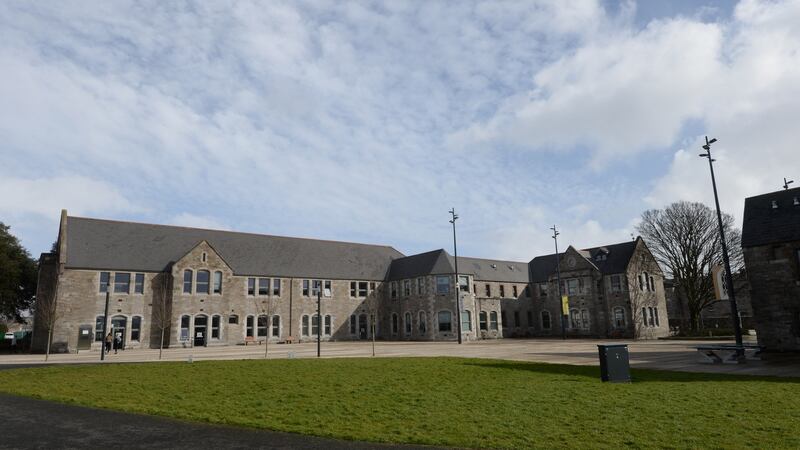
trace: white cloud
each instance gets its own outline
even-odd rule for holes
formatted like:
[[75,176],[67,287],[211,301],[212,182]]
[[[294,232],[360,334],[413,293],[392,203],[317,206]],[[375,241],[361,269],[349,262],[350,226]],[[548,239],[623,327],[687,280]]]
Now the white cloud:
[[223,222],[212,216],[205,216],[188,213],[182,213],[172,217],[166,221],[167,224],[198,228],[218,230],[230,230],[230,227]]

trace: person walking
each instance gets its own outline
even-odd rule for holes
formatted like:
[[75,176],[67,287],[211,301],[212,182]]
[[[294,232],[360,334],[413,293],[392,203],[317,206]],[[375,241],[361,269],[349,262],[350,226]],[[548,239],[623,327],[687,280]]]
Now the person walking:
[[121,348],[122,344],[122,340],[121,333],[118,332],[114,338],[114,353],[117,354],[118,350]]
[[106,354],[110,353],[112,345],[113,340],[114,340],[113,336],[111,332],[109,332],[105,338],[105,342],[104,342]]

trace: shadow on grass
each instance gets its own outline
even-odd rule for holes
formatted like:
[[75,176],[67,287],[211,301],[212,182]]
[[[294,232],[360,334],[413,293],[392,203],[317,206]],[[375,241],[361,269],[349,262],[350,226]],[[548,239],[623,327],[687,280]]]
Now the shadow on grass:
[[[631,380],[636,383],[641,382],[766,382],[789,383],[800,383],[800,378],[769,376],[740,375],[708,373],[683,372],[647,369],[631,369]],[[469,361],[463,365],[496,370],[512,370],[532,372],[543,374],[585,378],[587,381],[594,380],[600,384],[600,366],[583,366],[529,362],[501,361]]]

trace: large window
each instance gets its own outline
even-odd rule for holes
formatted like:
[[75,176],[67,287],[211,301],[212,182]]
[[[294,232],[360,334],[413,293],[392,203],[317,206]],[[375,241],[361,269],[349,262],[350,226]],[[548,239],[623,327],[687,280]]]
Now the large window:
[[547,311],[542,311],[541,314],[541,323],[542,329],[548,330],[551,329],[551,317],[549,312]]
[[491,311],[490,316],[490,329],[495,331],[498,330],[498,315],[496,311]]
[[272,281],[272,295],[275,296],[280,296],[281,294],[281,279],[279,278],[274,278]]
[[403,280],[403,296],[408,298],[411,294],[411,281],[409,280]]
[[424,294],[425,290],[425,283],[424,285],[425,280],[424,277],[418,277],[417,280],[416,284],[417,288],[417,294],[420,295],[420,296]]
[[271,323],[272,331],[272,336],[275,337],[280,337],[280,316],[278,315],[273,315],[272,318],[272,325]]
[[268,278],[258,278],[258,295],[261,296],[265,296],[269,294],[270,284],[270,279]]
[[307,297],[309,296],[310,288],[310,280],[306,279],[305,278],[302,282],[302,295]]
[[215,314],[212,318],[211,333],[211,338],[214,339],[219,339],[220,337],[220,316]]
[[425,311],[420,311],[419,314],[418,329],[420,333],[421,334],[425,334],[427,330],[426,315]]
[[104,331],[103,326],[104,320],[104,316],[97,316],[96,318],[95,337],[94,341],[103,341],[103,337]]
[[[447,311],[439,311],[437,316],[438,322],[438,326],[439,332],[452,332],[452,316],[451,312]],[[448,281],[448,289],[449,287],[449,279]],[[446,279],[448,277],[443,277]]]
[[247,316],[246,321],[246,337],[254,337],[254,317],[252,316]]
[[306,315],[302,316],[302,328],[301,328],[303,337],[304,336],[309,336],[309,316]]
[[611,278],[611,291],[614,292],[619,292],[622,290],[621,283],[621,276],[619,275],[612,275]]
[[580,313],[578,309],[571,309],[570,312],[570,328],[575,329],[581,328],[580,327]]
[[144,274],[142,273],[136,273],[135,275],[134,286],[134,293],[137,294],[143,294],[144,290]]
[[130,273],[115,273],[114,280],[114,293],[130,293]]
[[110,278],[110,272],[100,272],[99,287],[99,292],[104,293],[108,291],[109,284]]
[[472,331],[471,324],[471,312],[468,310],[466,310],[461,312],[461,327],[462,331]]
[[397,313],[393,313],[391,317],[391,328],[392,334],[398,334],[399,330],[399,321]]
[[311,289],[311,293],[312,297],[317,297],[319,293],[320,295],[321,284],[321,280],[312,280]]
[[364,281],[360,281],[362,282],[358,282],[358,297],[364,298],[367,297],[368,293],[368,282]]
[[268,337],[268,316],[264,315],[259,315],[257,319],[257,337]]
[[255,289],[256,279],[254,278],[248,278],[247,281],[247,293],[250,297],[255,295]]
[[652,307],[648,307],[649,315],[649,326],[654,327],[655,325],[655,318],[654,314],[653,309]]
[[459,287],[460,291],[469,293],[469,277],[466,275],[459,275]]
[[521,326],[520,321],[520,315],[519,311],[515,311],[513,312],[514,322],[514,327],[519,327]]
[[436,290],[437,294],[449,294],[450,288],[450,278],[447,276],[436,276]]
[[396,299],[397,297],[397,283],[394,281],[393,280],[390,284],[390,294],[392,299]]
[[324,280],[323,283],[323,291],[322,295],[325,297],[331,297],[332,295],[332,281],[330,280]]
[[613,311],[613,318],[614,316],[613,323],[614,327],[620,329],[625,328],[626,323],[625,318],[625,310],[621,307],[615,307]]
[[479,329],[485,331],[488,329],[487,311],[481,311],[479,314]]
[[404,326],[405,334],[409,336],[412,332],[413,327],[412,320],[412,316],[410,312],[406,312],[404,316]]
[[648,325],[647,310],[644,306],[641,311],[642,313],[642,325],[646,327]]
[[181,317],[180,328],[180,341],[189,341],[189,336],[190,318],[188,315],[184,315]]
[[580,294],[579,293],[579,280],[574,278],[566,280],[566,290],[565,294],[571,296]]
[[325,315],[324,318],[324,335],[329,336],[332,334],[332,317],[329,315]]
[[138,316],[133,316],[131,322],[131,341],[140,341],[140,335],[142,317]]
[[355,281],[351,281],[350,284],[350,296],[351,298],[355,298],[357,295],[357,282]]
[[198,270],[197,273],[196,289],[196,293],[207,294],[209,293],[210,272],[206,270]]
[[221,294],[222,292],[222,272],[220,271],[216,271],[214,272],[213,283],[213,293],[216,294]]
[[320,316],[315,314],[311,318],[311,331],[312,335],[316,336],[319,334],[320,330],[319,331],[320,325]]

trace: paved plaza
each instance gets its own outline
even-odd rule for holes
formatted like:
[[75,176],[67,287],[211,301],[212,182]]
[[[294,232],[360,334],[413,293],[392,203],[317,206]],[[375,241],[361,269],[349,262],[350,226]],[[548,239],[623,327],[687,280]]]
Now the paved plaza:
[[[506,339],[502,340],[486,340],[461,344],[446,342],[375,342],[375,357],[424,357],[445,356],[487,358],[582,365],[599,365],[597,345],[605,343],[628,343],[632,367],[681,371],[757,375],[792,376],[800,377],[800,356],[767,357],[762,361],[748,360],[746,364],[710,364],[701,362],[701,357],[694,347],[711,343],[707,341],[656,340],[648,341],[629,341],[537,339]],[[189,361],[264,358],[265,347],[262,345],[164,349],[162,361]],[[329,358],[372,357],[372,342],[356,342],[323,342],[321,348],[323,357]],[[268,357],[277,359],[292,358],[316,358],[316,343],[296,344],[270,344]],[[148,349],[119,351],[106,356],[106,363],[158,361],[158,350]],[[50,356],[47,364],[82,363],[97,363],[101,357],[99,351],[83,351],[77,354],[55,354]],[[8,355],[0,355],[0,367],[7,368],[45,364],[43,355]]]

